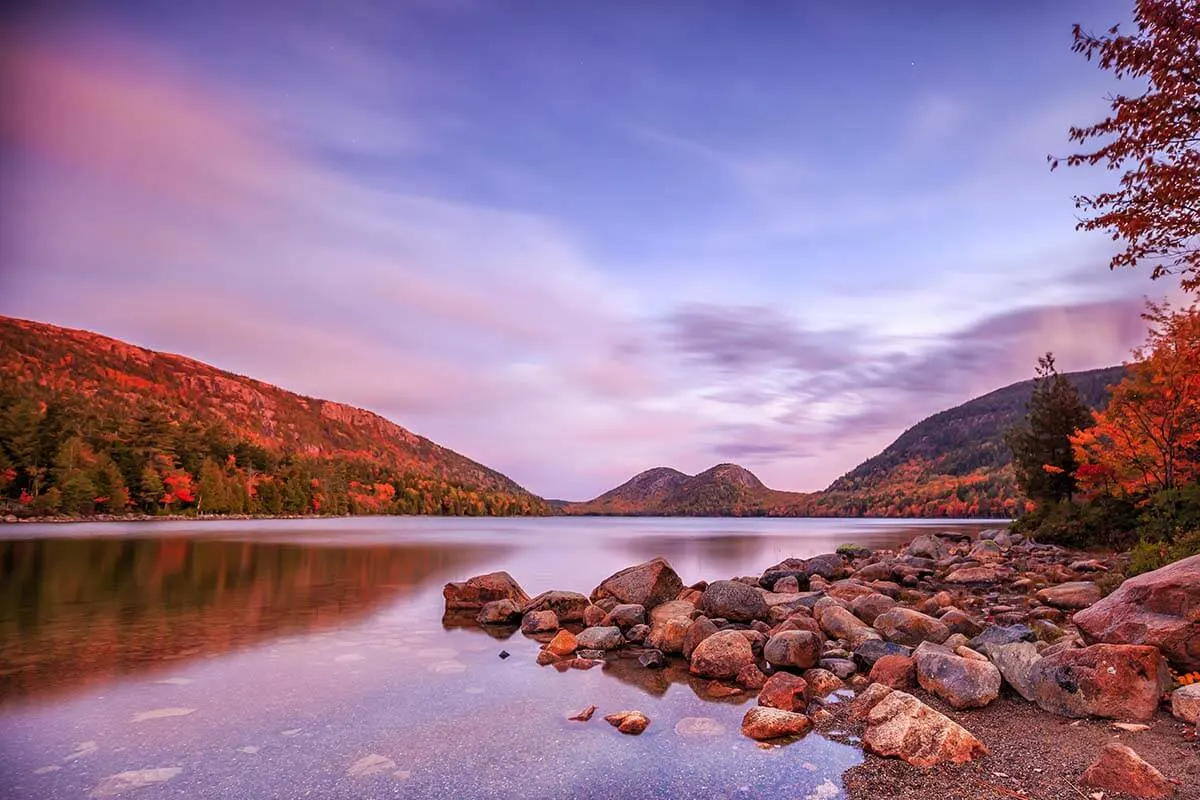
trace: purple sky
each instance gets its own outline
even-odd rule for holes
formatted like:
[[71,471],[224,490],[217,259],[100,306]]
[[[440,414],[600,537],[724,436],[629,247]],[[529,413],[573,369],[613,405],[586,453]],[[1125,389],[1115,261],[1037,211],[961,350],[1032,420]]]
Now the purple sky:
[[1068,152],[1067,126],[1099,118],[1114,84],[1070,49],[1072,22],[1102,29],[1129,16],[1129,2],[904,3],[548,2],[218,2],[43,3],[5,21],[0,46],[5,92],[0,312],[82,328],[190,356],[297,391],[366,407],[504,472],[543,496],[586,499],[653,465],[672,465],[692,474],[727,459],[748,466],[775,488],[820,489],[926,415],[1032,374],[1037,354],[1052,349],[1067,370],[1117,364],[1142,337],[1141,298],[1169,293],[1142,273],[1109,273],[1106,237],[1075,232],[1072,196],[1114,183],[1104,171],[1047,171],[1045,154]]

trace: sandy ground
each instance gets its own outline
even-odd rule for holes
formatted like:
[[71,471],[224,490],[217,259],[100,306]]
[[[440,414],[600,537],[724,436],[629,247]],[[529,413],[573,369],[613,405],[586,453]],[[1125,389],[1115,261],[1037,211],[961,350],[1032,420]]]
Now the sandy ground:
[[[945,765],[925,770],[895,759],[867,755],[864,763],[845,772],[844,783],[850,800],[878,800],[885,797],[900,800],[989,800],[1005,798],[1026,798],[1030,800],[1091,799],[1097,790],[1078,786],[1076,781],[1106,743],[1116,740],[1130,747],[1171,780],[1177,781],[1175,797],[1181,800],[1200,800],[1200,745],[1192,728],[1160,710],[1147,731],[1125,732],[1113,728],[1110,720],[1091,719],[1075,721],[1050,714],[1006,690],[1000,699],[983,709],[955,711],[937,698],[918,689],[911,692],[976,735],[990,749],[990,756],[962,766]],[[1105,800],[1124,796],[1106,793]]]

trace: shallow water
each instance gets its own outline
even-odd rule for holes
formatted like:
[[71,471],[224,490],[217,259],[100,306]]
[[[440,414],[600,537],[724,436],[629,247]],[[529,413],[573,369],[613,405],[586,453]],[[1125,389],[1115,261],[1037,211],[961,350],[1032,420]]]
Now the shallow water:
[[[443,622],[442,584],[500,568],[509,571],[531,595],[552,588],[587,592],[613,571],[657,555],[667,556],[686,583],[757,573],[784,558],[829,552],[842,542],[889,547],[930,529],[978,530],[987,524],[940,521],[761,519],[485,519],[359,518],[333,520],[0,526],[0,796],[15,798],[132,797],[136,798],[449,797],[461,798],[640,797],[836,797],[842,771],[861,760],[857,748],[813,734],[786,746],[765,749],[740,734],[740,719],[754,696],[714,701],[699,696],[682,670],[651,671],[626,658],[588,672],[536,666],[537,641]],[[620,709],[640,709],[653,721],[639,738],[621,735],[601,718]],[[699,738],[675,732],[681,720],[699,717],[715,722],[688,725],[712,732]],[[589,723],[569,722],[564,717],[592,703],[600,708]]]

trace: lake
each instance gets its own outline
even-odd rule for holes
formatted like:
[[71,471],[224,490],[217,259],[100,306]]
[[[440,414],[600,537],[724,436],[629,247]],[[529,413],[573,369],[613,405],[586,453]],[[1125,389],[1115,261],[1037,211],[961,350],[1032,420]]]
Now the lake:
[[[852,740],[814,733],[787,746],[763,748],[740,734],[740,720],[754,695],[709,701],[688,681],[622,658],[589,672],[536,666],[539,643],[518,632],[505,638],[475,626],[443,625],[442,584],[499,569],[508,570],[530,595],[553,588],[589,593],[602,579],[625,566],[664,555],[687,583],[758,573],[784,558],[830,552],[845,541],[883,548],[932,530],[975,531],[998,523],[919,520],[574,518],[375,518],[0,526],[0,794],[7,798],[423,798],[792,797],[826,800],[840,795],[840,774],[862,758]],[[653,722],[641,737],[623,736],[601,719],[622,708],[642,710]],[[565,719],[591,703],[600,709],[587,724]]]

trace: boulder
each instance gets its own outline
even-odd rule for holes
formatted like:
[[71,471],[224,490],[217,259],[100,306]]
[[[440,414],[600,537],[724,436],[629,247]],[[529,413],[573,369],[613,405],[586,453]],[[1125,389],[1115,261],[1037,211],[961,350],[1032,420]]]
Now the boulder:
[[637,735],[643,732],[650,724],[649,718],[640,711],[621,711],[606,716],[605,720],[615,727],[623,734]]
[[823,669],[830,671],[837,677],[842,680],[848,679],[857,672],[857,666],[854,661],[845,658],[829,657],[824,657],[818,662],[818,666]]
[[521,632],[528,634],[547,633],[559,629],[559,622],[557,616],[552,610],[527,612],[521,619]]
[[1180,687],[1171,693],[1171,711],[1173,716],[1179,720],[1193,724],[1200,724],[1200,682]]
[[606,618],[608,612],[602,607],[594,604],[589,606],[584,610],[583,621],[586,627],[600,626]]
[[876,639],[866,641],[854,649],[853,659],[862,671],[869,671],[882,658],[888,656],[900,656],[907,657],[912,655],[912,649],[906,646]]
[[1150,719],[1157,709],[1166,668],[1158,649],[1146,646],[1097,644],[1083,649],[1067,649],[1045,656],[1035,663],[1030,674],[1035,702],[1043,709],[1063,716],[1074,717],[1096,716],[1117,719]]
[[1150,645],[1159,648],[1168,661],[1182,672],[1200,671],[1200,554],[1127,580],[1114,592],[1086,609],[1076,613],[1073,620],[1086,641],[1119,644]]
[[815,666],[820,659],[823,641],[821,637],[809,631],[789,630],[775,634],[767,641],[763,649],[763,656],[772,667],[804,670]]
[[606,598],[615,599],[618,603],[637,604],[649,609],[676,598],[683,588],[681,579],[666,560],[660,557],[643,563],[623,569],[602,581],[592,592],[591,597],[593,602]]
[[1019,694],[1025,699],[1031,701],[1035,700],[1035,687],[1033,681],[1033,668],[1042,657],[1035,644],[1025,641],[1019,641],[1006,644],[994,644],[988,646],[985,653],[996,667],[1005,681]]
[[703,615],[690,622],[685,632],[683,639],[681,653],[685,658],[690,659],[696,647],[706,638],[718,632],[717,626],[708,618]]
[[773,589],[777,582],[787,576],[795,579],[800,590],[807,588],[809,581],[809,574],[804,560],[797,558],[788,558],[764,571],[759,580],[760,585],[765,588]]
[[530,598],[508,572],[499,571],[469,578],[466,582],[451,582],[444,585],[443,592],[446,610],[459,609],[479,610],[488,602],[507,599],[520,606],[524,606]]
[[861,567],[854,572],[854,577],[864,582],[881,581],[886,581],[891,580],[893,573],[893,565],[889,562],[885,562],[881,561]]
[[938,643],[945,641],[951,633],[947,626],[935,618],[907,608],[896,607],[876,617],[873,628],[889,641],[907,646],[915,647],[924,641],[932,641]]
[[802,676],[808,684],[810,696],[820,698],[825,697],[834,692],[845,687],[844,682],[830,671],[820,668],[814,668],[804,672]]
[[540,594],[530,600],[522,609],[522,614],[547,610],[554,611],[560,623],[567,622],[584,622],[584,612],[590,603],[587,597],[575,592],[552,590]]
[[1082,609],[1092,605],[1101,599],[1101,593],[1097,584],[1091,581],[1074,581],[1056,585],[1039,590],[1036,594],[1037,599],[1043,603],[1061,609]]
[[877,590],[869,584],[852,578],[834,581],[825,589],[826,595],[850,603],[857,598],[862,596],[878,594]]
[[877,702],[867,715],[867,726],[863,736],[864,749],[879,755],[899,758],[918,767],[931,767],[944,762],[965,763],[976,757],[987,755],[987,748],[967,730],[909,694],[901,691],[892,691]]
[[892,689],[908,690],[914,687],[916,683],[916,669],[915,660],[911,657],[900,655],[886,655],[877,660],[870,670],[869,679],[876,684],[881,684]]
[[767,619],[769,610],[761,592],[739,581],[720,580],[712,582],[704,591],[699,606],[700,610],[711,618],[723,618],[733,622],[747,622]]
[[632,627],[625,631],[625,637],[627,641],[637,644],[643,644],[648,637],[651,628],[645,624],[639,624]]
[[881,639],[880,634],[860,620],[849,611],[837,605],[830,605],[819,610],[818,621],[823,631],[832,638],[846,640],[853,649],[869,639]]
[[1140,798],[1165,798],[1174,795],[1174,788],[1157,769],[1143,760],[1137,753],[1127,746],[1116,742],[1108,742],[1102,749],[1099,756],[1084,772],[1078,780],[1081,785]]
[[712,635],[703,640],[694,650],[691,661],[690,670],[692,674],[704,677],[718,679],[734,679],[743,667],[755,662],[750,642],[737,630],[726,630]]
[[955,709],[976,708],[986,706],[998,697],[1001,684],[1001,672],[989,661],[963,657],[940,648],[921,647],[914,655],[918,683],[922,688],[944,699]]
[[1037,639],[1034,632],[1029,626],[1022,624],[1014,624],[1007,626],[990,626],[971,640],[969,646],[976,651],[986,653],[989,645],[996,644],[1006,644],[1021,641],[1033,642]]
[[829,580],[835,580],[845,575],[847,571],[845,558],[835,553],[829,553],[811,557],[805,561],[805,570],[810,580],[816,576]]
[[879,683],[872,683],[850,702],[847,714],[848,719],[854,722],[864,722],[873,708],[893,691],[892,687]]
[[993,565],[988,566],[968,567],[958,568],[947,575],[944,580],[949,583],[960,584],[980,584],[995,583],[1005,579],[1012,574],[1012,570]]
[[639,664],[648,669],[662,669],[666,667],[666,659],[664,655],[661,651],[654,649],[650,649],[643,652],[638,658]]
[[758,691],[764,687],[768,678],[759,668],[756,664],[752,663],[743,667],[739,672],[735,679],[735,683],[739,686],[748,690]]
[[584,629],[576,638],[578,650],[597,650],[604,651],[617,649],[623,646],[625,641],[620,629],[614,626],[604,626]]
[[684,638],[691,623],[696,606],[686,601],[670,601],[659,605],[650,611],[650,631],[645,640],[647,646],[662,650],[664,653],[679,654],[683,652]]
[[801,677],[789,673],[781,672],[770,676],[763,685],[758,698],[758,704],[787,711],[798,712],[805,712],[809,699],[809,690],[807,682]]
[[481,608],[476,617],[476,621],[481,624],[512,624],[520,622],[522,615],[521,608],[514,601],[507,599],[486,602]]
[[925,534],[917,537],[906,547],[905,553],[910,556],[929,559],[936,562],[948,556],[949,549],[945,541],[934,535]]
[[983,627],[963,611],[956,609],[952,609],[942,614],[938,620],[948,628],[951,634],[958,633],[970,638],[982,633]]
[[577,637],[568,630],[559,630],[547,645],[545,646],[544,651],[558,657],[565,657],[575,652],[578,647]]
[[800,592],[800,587],[798,579],[792,575],[786,575],[776,581],[771,590],[776,593],[796,593]]
[[969,559],[980,561],[994,561],[1003,557],[1003,550],[1000,545],[994,541],[988,540],[980,540],[971,549],[968,555]]
[[897,601],[885,595],[877,593],[871,593],[854,598],[851,602],[851,612],[867,625],[873,625],[877,617],[893,608],[897,605]]
[[615,626],[624,630],[646,622],[646,610],[641,604],[620,604],[607,614],[601,624],[607,626]]
[[767,740],[790,736],[802,736],[812,728],[811,720],[803,714],[765,706],[754,706],[747,711],[743,718],[742,727],[743,734],[755,740]]

